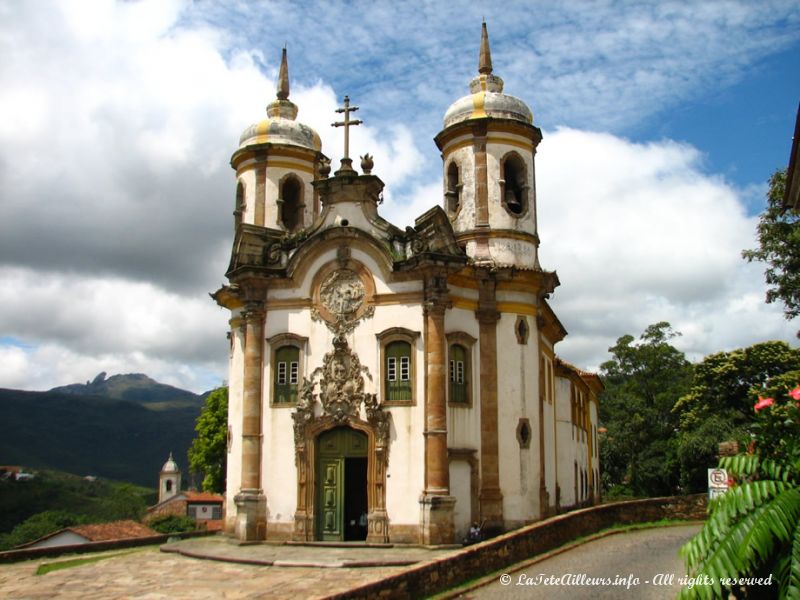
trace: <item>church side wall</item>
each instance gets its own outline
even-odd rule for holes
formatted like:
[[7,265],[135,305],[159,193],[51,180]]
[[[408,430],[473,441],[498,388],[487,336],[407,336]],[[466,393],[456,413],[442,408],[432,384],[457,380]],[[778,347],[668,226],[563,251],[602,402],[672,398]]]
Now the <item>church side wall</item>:
[[558,461],[558,478],[560,489],[560,507],[566,507],[575,505],[577,501],[575,493],[575,479],[574,472],[577,459],[575,432],[571,420],[571,413],[570,396],[572,384],[567,378],[556,377],[556,400],[558,435],[557,457]]
[[235,325],[235,315],[231,331],[231,347],[229,357],[229,378],[228,382],[229,394],[228,422],[229,426],[229,449],[227,454],[226,499],[225,532],[233,533],[235,521],[235,506],[234,497],[240,488],[241,484],[241,466],[242,444],[241,440],[243,375],[244,365],[244,335],[240,327]]
[[546,389],[543,409],[545,464],[545,488],[549,496],[549,504],[548,509],[554,509],[558,499],[559,490],[561,483],[557,475],[556,443],[557,439],[555,407],[555,401],[553,397],[554,386],[551,385],[551,376],[553,372],[552,363],[552,348],[547,341],[540,341],[540,344],[544,344],[544,348],[541,353],[545,356],[545,383]]
[[[520,344],[515,331],[518,313],[503,313],[497,325],[498,348],[503,349],[498,361],[498,433],[500,464],[500,482],[503,495],[504,515],[507,527],[515,527],[533,520],[539,516],[538,497],[539,486],[538,443],[534,443],[534,437],[538,432],[538,412],[536,402],[538,395],[538,350],[530,343]],[[519,436],[523,422],[527,422],[528,436],[527,442]]]
[[[470,371],[472,375],[470,379],[471,397],[472,401],[469,406],[462,406],[454,405],[448,401],[447,417],[448,433],[448,448],[469,449],[475,449],[479,454],[480,446],[479,376],[480,366],[479,345],[476,341],[471,353]],[[462,332],[467,334],[477,340],[479,339],[479,324],[472,309],[454,308],[446,312],[445,319],[445,329],[447,333]],[[460,295],[464,294],[464,290],[458,290]]]

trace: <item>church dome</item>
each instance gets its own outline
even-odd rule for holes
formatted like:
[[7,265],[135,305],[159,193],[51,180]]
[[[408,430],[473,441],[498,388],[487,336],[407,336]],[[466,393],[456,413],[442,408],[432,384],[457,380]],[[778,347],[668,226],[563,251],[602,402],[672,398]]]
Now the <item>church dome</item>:
[[470,82],[470,93],[454,102],[447,110],[444,117],[444,127],[446,128],[454,124],[471,119],[478,119],[491,117],[509,119],[521,121],[527,124],[533,124],[533,115],[531,109],[521,99],[503,93],[503,80],[492,73],[492,66],[486,24],[483,22],[479,66],[479,74]]
[[164,464],[161,470],[162,473],[175,473],[179,471],[179,468],[174,460],[171,452],[168,459]]
[[316,151],[321,151],[321,139],[315,130],[295,120],[298,112],[297,106],[288,99],[289,93],[288,67],[285,47],[282,54],[277,93],[277,99],[267,106],[267,118],[253,124],[246,128],[240,137],[239,146],[240,150],[251,145],[269,143],[296,146]]

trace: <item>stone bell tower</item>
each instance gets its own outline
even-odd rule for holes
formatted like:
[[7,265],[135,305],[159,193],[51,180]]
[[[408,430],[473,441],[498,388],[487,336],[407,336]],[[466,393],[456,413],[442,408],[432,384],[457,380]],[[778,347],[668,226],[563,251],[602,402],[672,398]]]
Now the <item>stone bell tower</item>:
[[444,129],[436,136],[435,141],[442,154],[444,173],[444,208],[451,220],[459,242],[476,263],[531,269],[539,268],[534,154],[542,137],[540,129],[533,125],[533,116],[529,107],[520,99],[503,93],[504,81],[493,72],[487,27],[483,22],[480,48],[478,74],[470,83],[470,94],[459,99],[450,106],[444,117]]
[[296,120],[298,108],[290,99],[287,55],[284,47],[279,73],[276,99],[267,105],[267,118],[251,125],[241,135],[238,149],[231,158],[231,165],[236,171],[237,183],[235,214],[236,224],[244,223],[293,233],[310,226],[319,212],[319,200],[311,182],[319,178],[319,168],[328,161],[321,151],[320,137],[314,130]]
[[162,467],[159,477],[159,490],[158,503],[165,501],[180,493],[181,483],[181,473],[177,464],[174,460],[171,452],[169,457]]

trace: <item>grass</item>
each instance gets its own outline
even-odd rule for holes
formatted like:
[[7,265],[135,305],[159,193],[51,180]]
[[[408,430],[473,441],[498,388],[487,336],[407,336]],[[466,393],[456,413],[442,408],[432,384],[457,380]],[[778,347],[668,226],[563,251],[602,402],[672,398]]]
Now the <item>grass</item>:
[[70,559],[56,562],[40,564],[34,575],[44,575],[51,572],[97,562],[104,560],[137,552],[150,548],[149,546],[123,552],[119,552],[111,554],[103,554],[87,557]]

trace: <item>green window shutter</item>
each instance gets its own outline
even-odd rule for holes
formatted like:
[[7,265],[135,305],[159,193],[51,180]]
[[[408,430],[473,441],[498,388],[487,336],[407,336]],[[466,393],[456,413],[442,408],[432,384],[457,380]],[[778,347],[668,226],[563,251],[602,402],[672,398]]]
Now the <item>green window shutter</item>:
[[468,403],[468,398],[467,392],[468,388],[468,370],[467,351],[463,346],[455,344],[450,347],[449,373],[450,393],[450,401],[454,403]]
[[408,401],[412,400],[411,361],[411,346],[408,342],[396,341],[387,345],[385,349],[386,364],[385,379],[385,387],[388,401]]
[[292,346],[284,346],[275,351],[274,385],[273,404],[288,403],[295,403],[297,400],[297,395],[299,380],[299,348]]

